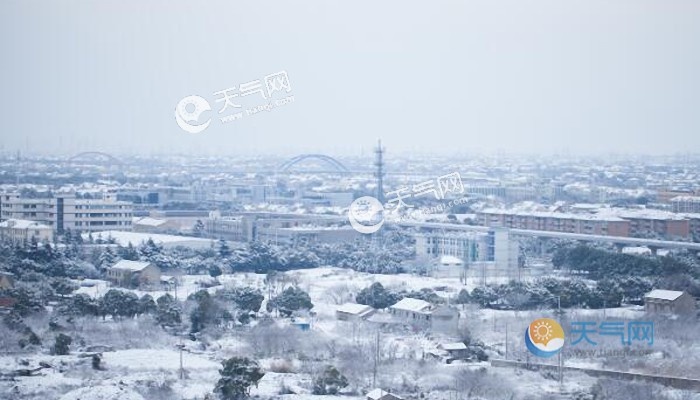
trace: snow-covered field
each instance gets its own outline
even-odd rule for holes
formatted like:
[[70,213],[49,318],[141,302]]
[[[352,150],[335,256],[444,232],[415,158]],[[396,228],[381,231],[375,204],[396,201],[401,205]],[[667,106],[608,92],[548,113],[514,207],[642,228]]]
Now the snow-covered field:
[[[80,357],[77,345],[70,356],[51,356],[47,354],[0,355],[0,373],[35,368],[41,363],[51,366],[40,371],[38,376],[18,377],[0,382],[0,399],[57,398],[61,400],[164,399],[200,400],[213,389],[218,379],[222,361],[233,356],[254,354],[256,345],[240,331],[230,331],[208,341],[208,346],[186,340],[182,360],[184,379],[180,379],[180,352],[175,346],[178,340],[154,326],[141,338],[132,326],[121,334],[136,336],[120,341],[122,348],[103,353],[102,370],[93,370],[89,357]],[[596,382],[584,374],[568,374],[562,389],[552,376],[537,372],[490,367],[489,363],[459,364],[448,365],[434,361],[423,361],[425,354],[437,351],[439,343],[459,341],[458,337],[435,337],[420,331],[392,330],[381,334],[384,363],[379,372],[381,383],[394,387],[418,385],[431,391],[430,399],[452,399],[446,388],[455,382],[455,373],[471,374],[466,379],[483,379],[481,386],[511,390],[519,398],[538,398],[548,393],[584,391]],[[335,312],[337,305],[353,300],[358,291],[377,281],[394,290],[436,289],[438,294],[447,298],[455,295],[463,288],[471,289],[480,282],[468,281],[466,286],[457,279],[440,279],[410,275],[375,275],[344,269],[327,267],[287,272],[290,280],[309,293],[314,305],[311,331],[293,331],[296,338],[307,343],[309,357],[327,357],[332,348],[361,348],[373,345],[375,338],[373,326],[336,320]],[[463,322],[475,339],[482,341],[495,358],[504,358],[507,346],[513,360],[518,350],[524,350],[521,335],[528,323],[536,318],[552,316],[552,310],[520,312],[512,311],[481,310],[475,307],[460,308]],[[339,397],[310,395],[313,363],[301,362],[298,355],[290,353],[256,357],[267,373],[251,393],[264,398],[295,400],[323,400]],[[250,286],[267,293],[264,274],[238,273],[218,277],[219,285],[206,289],[212,292],[227,287]],[[604,310],[568,310],[570,318],[602,318],[603,315],[624,319],[639,316],[641,312],[637,307]],[[363,400],[362,393],[371,388],[371,360],[366,358],[357,378],[361,384],[341,397],[347,400]],[[212,280],[207,276],[183,276],[178,287],[178,299],[200,290],[200,282]],[[85,281],[78,291],[98,298],[111,288],[106,281]],[[596,360],[566,360],[567,365],[600,367]],[[156,298],[168,292],[134,290],[140,296],[147,293]],[[118,323],[107,318],[99,327],[113,326],[120,330]],[[489,372],[484,379],[476,372],[484,368]],[[278,321],[278,326],[287,326],[284,321]],[[111,343],[84,343],[86,345]],[[137,320],[131,324],[139,327]]]

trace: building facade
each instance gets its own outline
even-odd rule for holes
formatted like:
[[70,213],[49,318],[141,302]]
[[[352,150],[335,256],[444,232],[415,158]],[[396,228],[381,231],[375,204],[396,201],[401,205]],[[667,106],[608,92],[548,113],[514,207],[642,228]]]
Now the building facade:
[[159,268],[152,264],[147,262],[132,261],[126,260],[122,260],[107,270],[107,277],[109,281],[116,285],[124,287],[141,286],[155,286],[160,285],[161,277],[161,272]]
[[54,236],[53,229],[49,226],[36,221],[10,219],[0,223],[0,240],[9,242],[13,244],[17,244],[28,243],[34,240],[39,243],[44,242],[53,242]]
[[681,291],[676,291],[655,289],[645,295],[644,299],[645,311],[649,313],[677,314],[686,315],[694,314],[696,309],[695,304],[695,299],[688,293]]
[[18,219],[36,221],[48,226],[58,233],[62,233],[66,230],[88,232],[107,230],[132,230],[133,205],[129,202],[115,200],[110,198],[104,199],[87,199],[77,198],[73,195],[57,195],[41,198],[32,198],[24,197],[17,193],[5,194],[0,195],[0,220]]

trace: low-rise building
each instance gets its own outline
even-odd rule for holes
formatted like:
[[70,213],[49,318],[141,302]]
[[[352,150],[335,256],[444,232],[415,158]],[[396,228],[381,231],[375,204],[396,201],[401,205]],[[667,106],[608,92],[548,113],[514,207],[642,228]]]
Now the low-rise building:
[[107,270],[107,276],[108,280],[117,285],[122,287],[143,286],[155,286],[160,284],[161,276],[161,272],[158,267],[148,262],[121,260]]
[[363,320],[367,318],[372,315],[376,311],[371,306],[354,303],[346,303],[339,306],[336,310],[336,316],[338,320],[349,321],[356,321]]
[[670,200],[672,207],[672,211],[678,213],[700,213],[700,196],[693,196],[685,195],[683,196],[676,196]]
[[395,304],[389,307],[389,311],[394,317],[407,323],[416,324],[427,325],[429,324],[432,308],[432,304],[426,301],[418,299],[406,297]]
[[379,388],[377,388],[367,393],[366,400],[403,400],[403,398],[399,396]]
[[462,342],[455,342],[453,343],[443,343],[438,346],[438,349],[444,352],[445,358],[447,359],[448,363],[452,360],[465,358],[467,355],[467,346]]
[[695,299],[689,294],[682,291],[678,291],[655,289],[648,293],[644,297],[645,311],[651,313],[687,314],[693,314],[695,311]]
[[9,219],[0,223],[0,240],[7,241],[14,244],[28,243],[32,240],[36,240],[38,242],[53,242],[53,229],[49,226],[36,221],[26,220]]
[[132,223],[133,231],[143,233],[177,233],[181,228],[180,224],[175,221],[167,219],[154,218],[149,216],[150,217],[137,217],[133,218]]

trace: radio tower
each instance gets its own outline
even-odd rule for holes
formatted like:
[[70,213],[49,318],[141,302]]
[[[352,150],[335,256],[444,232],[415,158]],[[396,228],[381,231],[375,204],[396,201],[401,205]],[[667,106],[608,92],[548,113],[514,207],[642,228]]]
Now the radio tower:
[[375,176],[377,180],[377,193],[376,197],[383,206],[384,202],[384,191],[383,186],[384,168],[383,155],[385,151],[381,144],[381,139],[379,139],[377,147],[375,149],[375,160],[374,165],[376,168]]

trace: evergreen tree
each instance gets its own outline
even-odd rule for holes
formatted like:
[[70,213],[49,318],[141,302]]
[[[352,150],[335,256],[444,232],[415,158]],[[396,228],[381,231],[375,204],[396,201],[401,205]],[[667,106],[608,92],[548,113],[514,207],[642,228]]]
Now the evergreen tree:
[[315,379],[313,383],[313,394],[318,395],[334,395],[338,394],[339,390],[347,386],[348,382],[347,378],[340,373],[334,366],[327,366],[322,375]]
[[272,299],[268,304],[270,310],[273,308],[278,310],[283,316],[291,316],[293,312],[306,309],[307,311],[314,307],[308,294],[299,288],[295,287],[289,287],[283,291],[280,295]]
[[55,339],[55,343],[50,352],[54,355],[68,355],[70,351],[69,347],[72,342],[72,338],[69,336],[61,333],[57,335]]
[[400,300],[401,296],[386,289],[384,287],[381,283],[375,282],[369,287],[361,290],[356,297],[356,302],[359,304],[365,304],[377,309],[382,309],[387,308]]
[[227,258],[231,256],[231,252],[230,248],[225,240],[221,239],[218,242],[218,256],[221,258]]
[[222,362],[223,369],[219,371],[221,378],[217,383],[214,391],[219,394],[223,400],[238,400],[248,398],[250,394],[250,387],[257,384],[264,375],[264,373],[256,362],[245,358],[234,357]]

